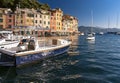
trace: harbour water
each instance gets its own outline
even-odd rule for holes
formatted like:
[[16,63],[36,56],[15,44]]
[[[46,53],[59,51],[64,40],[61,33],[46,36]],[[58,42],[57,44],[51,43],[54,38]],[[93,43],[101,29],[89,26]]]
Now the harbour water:
[[118,35],[96,35],[96,40],[94,41],[87,41],[85,38],[85,36],[79,36],[73,37],[73,44],[70,49],[70,51],[76,52],[78,53],[67,53],[54,57],[49,58],[41,61],[36,64],[33,64],[19,68],[11,67],[0,67],[0,83],[120,83],[120,36]]

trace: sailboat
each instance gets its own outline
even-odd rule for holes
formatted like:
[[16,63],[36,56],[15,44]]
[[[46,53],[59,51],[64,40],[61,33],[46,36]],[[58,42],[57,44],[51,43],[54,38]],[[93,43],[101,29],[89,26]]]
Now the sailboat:
[[93,12],[91,11],[92,23],[91,30],[89,34],[88,34],[86,39],[89,40],[95,40],[95,33],[92,32],[93,22]]

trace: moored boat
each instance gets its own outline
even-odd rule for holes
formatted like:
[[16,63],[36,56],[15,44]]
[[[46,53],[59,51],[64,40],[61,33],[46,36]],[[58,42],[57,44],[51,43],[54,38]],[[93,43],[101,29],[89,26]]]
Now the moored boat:
[[19,41],[17,40],[15,40],[14,35],[13,37],[12,31],[0,31],[0,48],[9,48],[17,46],[19,43]]
[[95,38],[94,34],[88,34],[87,38],[85,39],[90,40],[95,40]]
[[91,24],[92,22],[91,26],[92,24],[90,31],[90,33],[88,34],[86,39],[89,40],[95,41],[95,32],[94,34],[92,27],[93,29],[92,25],[93,27],[93,12],[91,10],[91,15],[92,19],[91,22],[92,20]]
[[0,56],[0,65],[5,66],[15,66],[19,67],[19,66],[34,62],[39,60],[42,59],[53,56],[59,55],[68,51],[69,47],[72,44],[70,43],[72,42],[61,39],[56,39],[48,40],[46,44],[44,41],[39,41],[35,38],[31,38],[29,39],[22,39],[18,46],[16,47],[9,48],[5,49],[6,48],[0,48],[1,55]]

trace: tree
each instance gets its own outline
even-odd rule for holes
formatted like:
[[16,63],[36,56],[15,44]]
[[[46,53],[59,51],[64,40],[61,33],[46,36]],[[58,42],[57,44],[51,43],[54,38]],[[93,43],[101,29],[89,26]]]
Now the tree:
[[23,8],[28,8],[41,9],[49,10],[50,8],[48,4],[42,4],[37,0],[0,0],[0,5],[1,3],[0,7],[3,8],[11,8],[13,11],[13,13],[16,9],[16,7],[19,3],[20,5],[20,7]]

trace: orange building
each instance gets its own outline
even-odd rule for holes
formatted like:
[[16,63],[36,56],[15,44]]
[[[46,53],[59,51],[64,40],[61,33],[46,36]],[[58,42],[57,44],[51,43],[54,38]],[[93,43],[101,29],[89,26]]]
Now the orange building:
[[51,15],[50,24],[51,32],[56,33],[61,33],[62,29],[62,21],[63,11],[59,8],[57,9],[55,9],[51,10]]
[[15,15],[12,11],[11,9],[5,8],[0,8],[0,28],[5,29],[12,29],[12,28],[15,24]]

